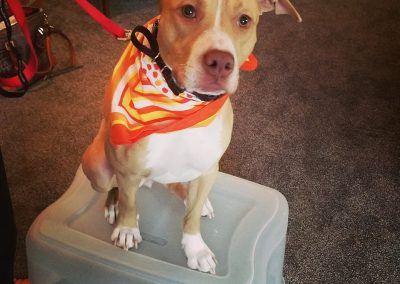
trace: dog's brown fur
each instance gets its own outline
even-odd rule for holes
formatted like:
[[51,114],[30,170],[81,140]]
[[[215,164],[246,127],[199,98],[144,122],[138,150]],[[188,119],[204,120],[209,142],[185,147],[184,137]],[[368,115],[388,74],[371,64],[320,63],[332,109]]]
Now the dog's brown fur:
[[[201,67],[193,63],[193,54],[208,52],[200,48],[199,38],[214,39],[219,40],[219,32],[224,33],[224,39],[228,38],[232,44],[228,46],[228,52],[232,53],[235,60],[235,72],[252,51],[256,41],[256,28],[260,14],[265,11],[269,11],[275,8],[277,13],[289,13],[300,21],[300,17],[288,0],[167,0],[160,0],[161,14],[158,36],[158,40],[161,55],[172,70],[178,84],[190,88],[197,88],[204,89],[208,87],[201,78],[208,76]],[[136,204],[136,193],[142,180],[151,175],[152,169],[145,166],[149,149],[149,137],[145,138],[132,145],[111,145],[109,134],[109,111],[112,98],[110,94],[105,100],[104,118],[98,134],[83,156],[82,163],[83,169],[94,189],[103,192],[107,192],[117,185],[119,190],[118,195],[114,189],[108,198],[107,207],[118,202],[119,212],[116,221],[117,228],[138,228]],[[200,233],[200,220],[202,208],[213,185],[218,172],[218,160],[213,167],[192,181],[181,183],[177,181],[169,185],[170,189],[175,191],[179,196],[186,200],[187,211],[184,220],[183,230],[184,234],[193,235]],[[231,104],[228,99],[218,115],[222,118],[223,124],[220,142],[220,147],[223,154],[229,143],[232,129],[233,117]],[[196,7],[197,17],[193,20],[182,16],[182,5],[190,5]],[[238,77],[234,77],[231,81],[226,80],[219,83],[224,90],[233,93],[236,89]],[[249,26],[244,28],[238,25],[238,18],[244,14],[249,15],[252,20]],[[197,267],[203,271],[214,272],[216,263],[207,268]],[[217,49],[225,44],[223,40],[215,47],[211,47]],[[126,247],[117,238],[116,245]],[[194,75],[201,79],[194,80],[187,74]],[[142,239],[135,239],[135,246]],[[216,26],[216,19],[220,19]],[[205,32],[211,35],[204,36]]]

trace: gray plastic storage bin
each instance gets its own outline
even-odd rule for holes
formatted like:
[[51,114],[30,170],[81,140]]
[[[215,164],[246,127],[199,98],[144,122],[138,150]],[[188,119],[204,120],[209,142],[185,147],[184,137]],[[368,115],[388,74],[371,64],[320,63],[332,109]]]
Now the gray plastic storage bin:
[[144,240],[140,245],[138,250],[125,251],[114,246],[110,240],[112,226],[107,223],[103,215],[103,207],[106,195],[95,192],[90,186],[80,167],[71,186],[63,196],[40,214],[32,225],[27,236],[27,248],[30,284],[95,284],[170,283],[224,283],[228,284],[261,283],[283,283],[282,273],[288,216],[288,206],[285,197],[275,190],[226,174],[220,173],[209,198],[215,209],[215,219],[202,218],[202,237],[218,259],[216,275],[198,272],[186,267],[186,260],[180,244],[182,234],[181,229],[185,208],[183,202],[161,185],[156,184],[150,189],[144,187],[139,190],[137,198],[140,216],[140,229]]

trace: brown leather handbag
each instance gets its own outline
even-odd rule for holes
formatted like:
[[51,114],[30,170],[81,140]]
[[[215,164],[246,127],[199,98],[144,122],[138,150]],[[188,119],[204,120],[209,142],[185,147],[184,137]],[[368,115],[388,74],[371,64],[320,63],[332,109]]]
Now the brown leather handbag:
[[[0,41],[0,94],[7,97],[18,97],[24,95],[30,86],[36,82],[65,72],[79,67],[76,63],[76,55],[72,44],[68,37],[61,31],[49,24],[44,10],[39,8],[23,7],[19,6],[19,1],[13,0],[8,2],[4,0],[0,0]],[[51,43],[51,39],[53,35],[61,36],[67,43],[70,51],[70,66],[54,73],[54,68],[56,64],[56,59],[52,52]]]

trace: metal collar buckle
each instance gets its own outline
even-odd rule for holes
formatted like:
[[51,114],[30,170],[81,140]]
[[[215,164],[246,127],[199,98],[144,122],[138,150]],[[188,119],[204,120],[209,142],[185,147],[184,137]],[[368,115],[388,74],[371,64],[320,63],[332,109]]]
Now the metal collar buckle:
[[117,40],[124,41],[130,40],[131,38],[132,30],[125,29],[124,31],[125,33],[124,32],[124,37],[117,37]]

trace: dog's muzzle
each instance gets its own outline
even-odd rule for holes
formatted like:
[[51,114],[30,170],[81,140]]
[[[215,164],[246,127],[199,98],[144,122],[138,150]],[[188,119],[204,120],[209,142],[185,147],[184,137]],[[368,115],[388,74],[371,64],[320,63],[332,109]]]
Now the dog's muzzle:
[[[175,95],[178,96],[182,93],[187,90],[179,86],[173,76],[172,71],[166,64],[160,55],[159,46],[157,40],[157,36],[159,21],[157,20],[154,25],[152,33],[145,26],[136,26],[131,33],[131,42],[138,50],[153,59],[157,63],[168,86]],[[234,63],[231,55],[226,54],[221,51],[216,50],[207,52],[204,56],[203,64],[208,73],[226,77],[232,72]],[[191,94],[201,101],[211,101],[216,100],[224,95],[224,93],[217,95],[213,95],[201,93],[192,90]],[[136,33],[141,33],[146,38],[149,43],[150,47],[147,47],[138,40]]]

